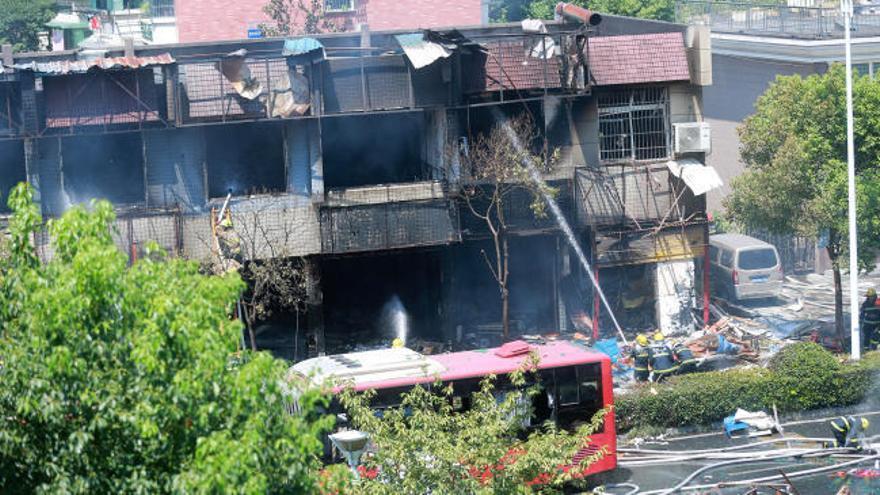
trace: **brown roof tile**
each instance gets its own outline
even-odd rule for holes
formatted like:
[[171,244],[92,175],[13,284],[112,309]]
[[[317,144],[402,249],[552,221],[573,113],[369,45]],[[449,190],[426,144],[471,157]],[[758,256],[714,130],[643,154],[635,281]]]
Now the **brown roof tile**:
[[682,33],[673,32],[652,34],[594,37],[589,38],[589,61],[590,69],[596,85],[610,85],[689,80],[688,63]]

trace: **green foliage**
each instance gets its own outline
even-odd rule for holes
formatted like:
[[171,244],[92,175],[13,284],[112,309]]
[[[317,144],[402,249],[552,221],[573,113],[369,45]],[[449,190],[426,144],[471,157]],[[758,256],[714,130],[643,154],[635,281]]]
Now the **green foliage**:
[[323,0],[268,0],[262,10],[271,21],[269,24],[261,24],[260,29],[265,36],[272,37],[284,37],[294,35],[300,35],[315,34],[327,32],[337,32],[343,29],[327,16],[325,10],[325,4]]
[[[772,361],[768,369],[759,368],[741,369],[676,376],[666,384],[656,384],[616,398],[617,425],[622,430],[637,427],[673,427],[716,422],[733,413],[738,407],[750,410],[771,410],[775,404],[780,412],[800,411],[818,408],[857,404],[867,398],[880,367],[880,353],[868,353],[860,363],[841,365],[835,356],[814,343],[797,343],[783,349]],[[658,393],[652,393],[650,387]]]
[[[726,205],[732,220],[743,225],[776,234],[794,234],[816,239],[824,232],[830,234],[828,252],[836,268],[845,261],[847,231],[846,115],[845,108],[845,69],[837,63],[823,75],[799,76],[780,76],[756,102],[756,112],[743,123],[739,130],[742,143],[741,154],[747,165],[746,172],[734,180]],[[853,83],[858,204],[859,256],[862,267],[871,267],[880,247],[880,137],[880,83],[869,77],[854,75]]]
[[[230,310],[244,286],[236,274],[220,277],[200,275],[196,264],[166,257],[157,249],[129,268],[126,256],[115,247],[109,230],[114,213],[108,202],[93,203],[89,210],[77,206],[49,224],[54,258],[45,264],[39,263],[28,240],[40,229],[40,217],[27,186],[19,184],[11,194],[10,257],[0,260],[0,384],[0,486],[21,493],[303,493],[313,489],[321,445],[319,434],[333,420],[308,414],[293,417],[285,412],[282,391],[284,364],[263,353],[246,353],[232,360],[242,326],[230,318]],[[314,392],[299,397],[300,408],[307,414],[327,400]]]
[[526,387],[526,381],[533,373],[520,371],[510,375],[511,388],[495,389],[494,377],[487,378],[469,398],[470,406],[464,410],[456,410],[452,387],[416,387],[405,395],[401,405],[384,410],[380,418],[369,408],[370,394],[356,394],[348,390],[342,398],[356,428],[369,432],[377,451],[364,459],[364,472],[376,473],[374,479],[363,479],[351,489],[352,493],[379,494],[415,493],[456,494],[462,493],[507,494],[557,491],[579,471],[599,458],[603,452],[585,459],[577,469],[565,468],[579,449],[589,444],[589,435],[598,429],[605,411],[572,432],[562,431],[548,423],[524,438],[519,436],[523,419],[531,411],[524,405],[538,390],[537,386]]
[[0,44],[8,43],[13,45],[13,49],[17,51],[33,51],[39,48],[38,32],[47,30],[45,24],[51,20],[54,14],[54,0],[0,0]]
[[[598,13],[667,21],[674,21],[675,9],[675,2],[671,0],[593,0],[589,1],[583,0],[573,0],[569,2],[592,10]],[[506,12],[513,13],[518,10],[522,12],[525,17],[539,19],[553,19],[557,0],[533,0],[524,4],[515,1],[501,2],[512,4]],[[517,20],[522,19],[513,17],[509,20]],[[519,9],[515,7],[522,5]]]

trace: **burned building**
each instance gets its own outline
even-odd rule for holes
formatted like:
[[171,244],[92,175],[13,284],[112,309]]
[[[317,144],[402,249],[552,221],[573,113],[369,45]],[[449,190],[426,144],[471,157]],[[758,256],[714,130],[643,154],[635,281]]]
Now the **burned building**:
[[[497,124],[497,115],[531,114],[539,137],[558,155],[557,167],[543,178],[558,191],[556,199],[594,271],[588,274],[554,217],[535,218],[527,194],[506,203],[510,244],[510,318],[515,333],[594,332],[599,338],[616,332],[589,277],[602,286],[613,313],[628,330],[689,325],[699,301],[694,282],[695,261],[706,247],[705,191],[717,186],[715,173],[703,164],[709,143],[701,106],[709,59],[706,32],[677,25],[609,16],[597,23],[566,21],[410,32],[376,32],[110,50],[105,53],[4,54],[0,83],[0,187],[29,180],[47,219],[91,198],[107,198],[118,207],[116,241],[133,258],[152,240],[174,255],[199,260],[216,256],[215,215],[226,197],[245,260],[304,257],[310,279],[307,311],[268,335],[282,335],[271,347],[289,359],[392,338],[401,331],[425,341],[485,345],[497,340],[501,309],[497,285],[482,253],[492,248],[488,230],[462,203],[461,190],[470,178],[460,159],[474,139]],[[36,240],[42,256],[51,256],[42,240]]]

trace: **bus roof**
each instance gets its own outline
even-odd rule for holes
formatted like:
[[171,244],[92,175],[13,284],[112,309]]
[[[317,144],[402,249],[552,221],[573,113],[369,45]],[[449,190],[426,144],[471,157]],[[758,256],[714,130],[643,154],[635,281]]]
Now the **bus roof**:
[[405,348],[384,349],[330,356],[324,356],[303,361],[293,366],[290,371],[310,378],[313,383],[318,384],[329,378],[353,381],[356,390],[375,388],[390,388],[408,386],[432,381],[438,378],[443,381],[449,381],[482,377],[492,374],[497,375],[508,374],[518,369],[531,351],[535,351],[539,357],[539,368],[543,369],[582,364],[599,363],[610,359],[604,354],[567,341],[558,341],[540,345],[528,345],[520,340],[494,348],[426,356]]

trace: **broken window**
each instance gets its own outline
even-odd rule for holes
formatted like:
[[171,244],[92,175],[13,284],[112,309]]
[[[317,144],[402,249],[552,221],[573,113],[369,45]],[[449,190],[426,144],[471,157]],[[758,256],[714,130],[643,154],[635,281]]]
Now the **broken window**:
[[106,199],[117,205],[142,204],[145,200],[145,196],[142,137],[139,133],[94,135],[64,138],[62,142],[62,169],[64,190],[70,203],[79,203],[94,199]]
[[249,123],[246,124],[217,126],[206,128],[205,133],[207,156],[207,166],[209,198],[225,197],[229,191],[236,195],[262,194],[282,192],[286,191],[283,136],[282,127],[275,123]]
[[649,87],[601,94],[598,97],[600,157],[602,161],[658,160],[669,156],[669,134],[667,93],[665,88]]
[[26,181],[26,176],[25,159],[23,147],[23,141],[0,141],[0,212],[6,213],[10,211],[7,205],[7,200],[10,191],[17,183]]
[[430,179],[430,174],[423,158],[423,138],[424,116],[420,113],[400,113],[396,114],[332,118],[322,121],[322,142],[325,183],[328,188],[342,188],[393,183],[416,182]]

